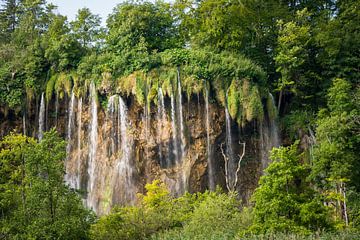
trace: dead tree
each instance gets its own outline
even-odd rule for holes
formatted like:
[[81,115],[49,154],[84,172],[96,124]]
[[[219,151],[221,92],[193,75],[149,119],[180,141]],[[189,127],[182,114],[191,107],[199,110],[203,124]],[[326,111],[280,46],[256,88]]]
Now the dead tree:
[[220,149],[224,159],[225,165],[225,174],[226,186],[229,192],[234,192],[238,183],[238,174],[240,170],[241,166],[241,162],[243,158],[245,155],[246,143],[243,143],[239,142],[239,144],[243,146],[242,152],[241,155],[238,155],[239,159],[238,161],[236,170],[234,174],[234,178],[235,178],[234,182],[231,182],[229,170],[229,158],[224,151],[223,147],[224,143],[221,143]]

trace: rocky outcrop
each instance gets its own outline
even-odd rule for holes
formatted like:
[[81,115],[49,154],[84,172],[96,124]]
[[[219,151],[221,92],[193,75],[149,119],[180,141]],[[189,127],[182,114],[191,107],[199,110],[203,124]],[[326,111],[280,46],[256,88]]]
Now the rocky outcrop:
[[[68,156],[65,163],[67,172],[65,178],[70,186],[80,190],[87,205],[95,210],[99,214],[107,213],[115,204],[136,204],[136,193],[143,193],[145,184],[159,178],[166,183],[173,195],[180,195],[187,191],[191,192],[204,191],[210,188],[210,181],[226,190],[224,160],[220,147],[230,147],[226,144],[227,134],[225,120],[225,109],[212,99],[207,103],[203,95],[193,96],[189,99],[159,95],[158,105],[153,104],[140,107],[134,97],[121,98],[120,96],[90,96],[86,98],[75,97],[71,103],[71,95],[57,101],[53,98],[46,106],[45,129],[55,126],[64,137],[68,139]],[[234,120],[229,123],[233,152],[233,162],[231,166],[236,166],[242,150],[242,143],[246,143],[246,150],[238,173],[239,180],[236,188],[244,202],[248,200],[256,185],[268,156],[267,152],[272,146],[277,144],[273,135],[278,133],[271,131],[273,122],[267,115],[262,122],[254,120],[241,127]],[[9,113],[2,115],[2,135],[6,134],[11,129],[15,128],[21,132],[22,128],[21,114]],[[40,115],[34,111],[28,111],[25,126],[37,125]],[[27,134],[35,136],[38,129],[27,128]],[[96,127],[93,123],[96,116]],[[264,106],[266,116],[268,111]]]

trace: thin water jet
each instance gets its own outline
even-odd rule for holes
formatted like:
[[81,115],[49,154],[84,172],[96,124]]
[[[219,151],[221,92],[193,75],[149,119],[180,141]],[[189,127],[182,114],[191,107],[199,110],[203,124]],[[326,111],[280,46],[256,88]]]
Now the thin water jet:
[[95,211],[96,206],[94,198],[94,192],[96,176],[96,155],[97,151],[98,133],[98,123],[97,100],[97,95],[95,86],[93,82],[90,85],[90,117],[91,117],[89,129],[90,129],[89,136],[89,144],[88,167],[87,171],[88,175],[88,186],[87,188],[88,192],[87,203],[88,207],[93,208]]
[[44,129],[45,119],[45,104],[44,93],[42,93],[41,98],[41,100],[39,112],[39,120],[38,135],[38,139],[42,141]]
[[207,165],[208,173],[209,189],[211,190],[215,190],[215,182],[213,161],[212,154],[212,146],[210,142],[210,122],[209,103],[209,92],[207,88],[205,88],[205,100],[206,120],[206,124],[207,150],[207,161],[208,167]]

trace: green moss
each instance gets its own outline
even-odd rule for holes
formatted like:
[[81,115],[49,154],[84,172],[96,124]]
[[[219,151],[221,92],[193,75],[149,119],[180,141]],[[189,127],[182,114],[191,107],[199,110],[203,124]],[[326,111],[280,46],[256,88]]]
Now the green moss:
[[170,97],[176,89],[173,85],[175,84],[176,87],[177,73],[175,68],[165,68],[164,70],[166,71],[162,72],[161,72],[159,80],[162,82],[161,86],[164,92],[164,95],[166,95]]
[[156,104],[157,104],[158,100],[158,90],[159,86],[157,81],[156,83],[151,85],[151,89],[150,87],[147,97],[148,106],[149,104],[150,106],[151,102],[152,102]]
[[[120,77],[115,82],[110,72],[105,72],[101,74],[101,79],[93,78],[90,80],[95,82],[101,92],[109,94],[119,93],[125,96],[133,95],[139,105],[146,105],[149,109],[152,103],[158,104],[158,89],[161,87],[165,96],[169,97],[176,94],[178,90],[178,69],[180,72],[182,90],[189,100],[194,95],[205,94],[205,87],[212,89],[217,102],[224,107],[228,106],[230,116],[237,121],[239,125],[243,125],[255,119],[262,120],[264,113],[261,99],[262,97],[259,89],[263,89],[263,83],[265,75],[261,68],[242,56],[225,53],[217,54],[199,50],[174,50],[161,53],[161,65],[149,70],[136,71],[129,75]],[[90,82],[89,78],[82,78],[74,72],[70,73],[62,73],[54,75],[48,82],[46,92],[48,102],[54,89],[61,99],[65,93],[70,94],[73,83],[74,84],[77,97],[87,93]],[[271,118],[275,117],[274,106],[270,106],[269,98],[267,95],[267,107]],[[262,91],[268,95],[268,90]]]
[[63,98],[65,93],[69,95],[71,94],[72,84],[72,78],[71,74],[63,72],[61,72],[60,74],[59,72],[57,79],[55,83],[55,90],[61,100]]
[[182,80],[181,78],[183,90],[185,90],[188,99],[190,99],[191,95],[196,94],[203,92],[204,88],[204,80],[195,78],[195,76],[191,75],[189,76],[183,76]]
[[35,95],[35,90],[33,88],[29,88],[27,86],[25,90],[26,92],[26,98],[28,102],[31,102],[33,99]]
[[59,75],[55,74],[51,76],[46,85],[46,100],[48,103],[51,99],[54,92],[55,84],[57,80],[58,76]]
[[213,82],[213,84],[215,91],[215,95],[217,102],[219,102],[224,108],[226,105],[226,89],[224,85],[224,82],[219,79],[215,79]]
[[238,124],[243,126],[247,123],[255,119],[258,119],[262,121],[264,116],[262,102],[260,93],[257,86],[250,83],[249,79],[238,80],[234,79],[227,90],[227,97],[226,101],[230,116],[235,120],[236,120]]
[[136,84],[137,75],[139,74],[138,72],[134,72],[134,73],[129,75],[129,76],[119,78],[118,81],[117,88],[117,92],[122,93],[120,94],[128,96],[131,94],[135,94],[136,91],[134,91]]
[[143,105],[145,104],[145,100],[146,82],[146,78],[144,78],[144,76],[139,74],[136,78],[135,90],[134,94],[138,103],[141,105]]
[[253,86],[252,85],[251,90],[249,97],[249,103],[247,107],[249,109],[249,113],[247,116],[247,121],[250,121],[256,118],[262,121],[264,117],[263,106],[262,107],[261,97],[257,86]]
[[227,91],[227,105],[229,112],[230,116],[234,119],[236,119],[237,116],[240,108],[240,96],[241,92],[239,90],[239,82],[235,80],[231,82],[231,84]]

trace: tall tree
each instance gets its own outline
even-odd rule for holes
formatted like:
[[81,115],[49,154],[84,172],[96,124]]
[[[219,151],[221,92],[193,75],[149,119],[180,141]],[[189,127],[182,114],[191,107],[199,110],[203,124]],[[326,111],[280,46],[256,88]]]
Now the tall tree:
[[83,47],[89,47],[94,44],[98,41],[100,37],[102,32],[104,31],[101,27],[101,18],[97,15],[92,14],[89,8],[81,8],[83,9],[79,9],[75,20],[70,23],[73,31],[75,35],[76,39],[79,39]]
[[329,80],[335,77],[344,78],[354,83],[359,82],[360,76],[360,71],[359,67],[360,63],[360,17],[360,2],[356,0],[342,0],[337,2],[337,11],[329,21],[319,24],[316,38],[319,48],[323,49],[319,53],[319,61],[324,68],[322,75],[326,76]]
[[335,79],[327,94],[328,102],[328,108],[320,111],[318,115],[318,126],[316,130],[316,139],[318,143],[315,153],[315,159],[313,165],[312,177],[315,181],[318,188],[327,195],[328,203],[332,203],[336,206],[337,214],[348,226],[349,220],[346,208],[347,189],[351,190],[360,191],[360,186],[359,182],[360,176],[360,160],[359,156],[360,148],[360,123],[359,119],[360,113],[360,106],[358,102],[358,98],[359,90],[355,91],[349,81],[342,79]]
[[280,109],[284,94],[291,93],[296,94],[298,90],[298,87],[304,79],[304,70],[303,66],[309,59],[308,45],[311,37],[310,32],[310,26],[308,22],[309,15],[306,9],[296,12],[296,20],[285,23],[282,21],[278,21],[279,32],[278,41],[278,45],[276,50],[275,61],[277,67],[277,71],[281,74],[281,76],[277,84],[278,89],[280,93],[278,105],[278,109]]
[[0,10],[0,27],[1,25],[0,32],[0,41],[3,42],[7,42],[10,40],[10,36],[14,31],[18,23],[19,19],[19,0],[4,0]]
[[45,56],[50,63],[53,70],[58,71],[68,71],[76,67],[82,57],[85,54],[84,49],[76,39],[74,35],[70,34],[70,29],[67,22],[67,17],[60,15],[55,15],[52,19],[49,28],[47,32],[44,36],[43,40],[46,47],[45,52]]
[[143,40],[147,47],[149,52],[155,51],[164,51],[165,49],[182,46],[182,43],[178,39],[177,29],[175,25],[172,13],[171,5],[162,1],[156,1],[156,3],[145,2],[143,3],[134,3],[128,2],[118,5],[113,14],[109,18],[107,22],[109,30],[109,34],[107,40],[110,47],[115,51],[119,51],[119,49],[127,49],[139,44]]

